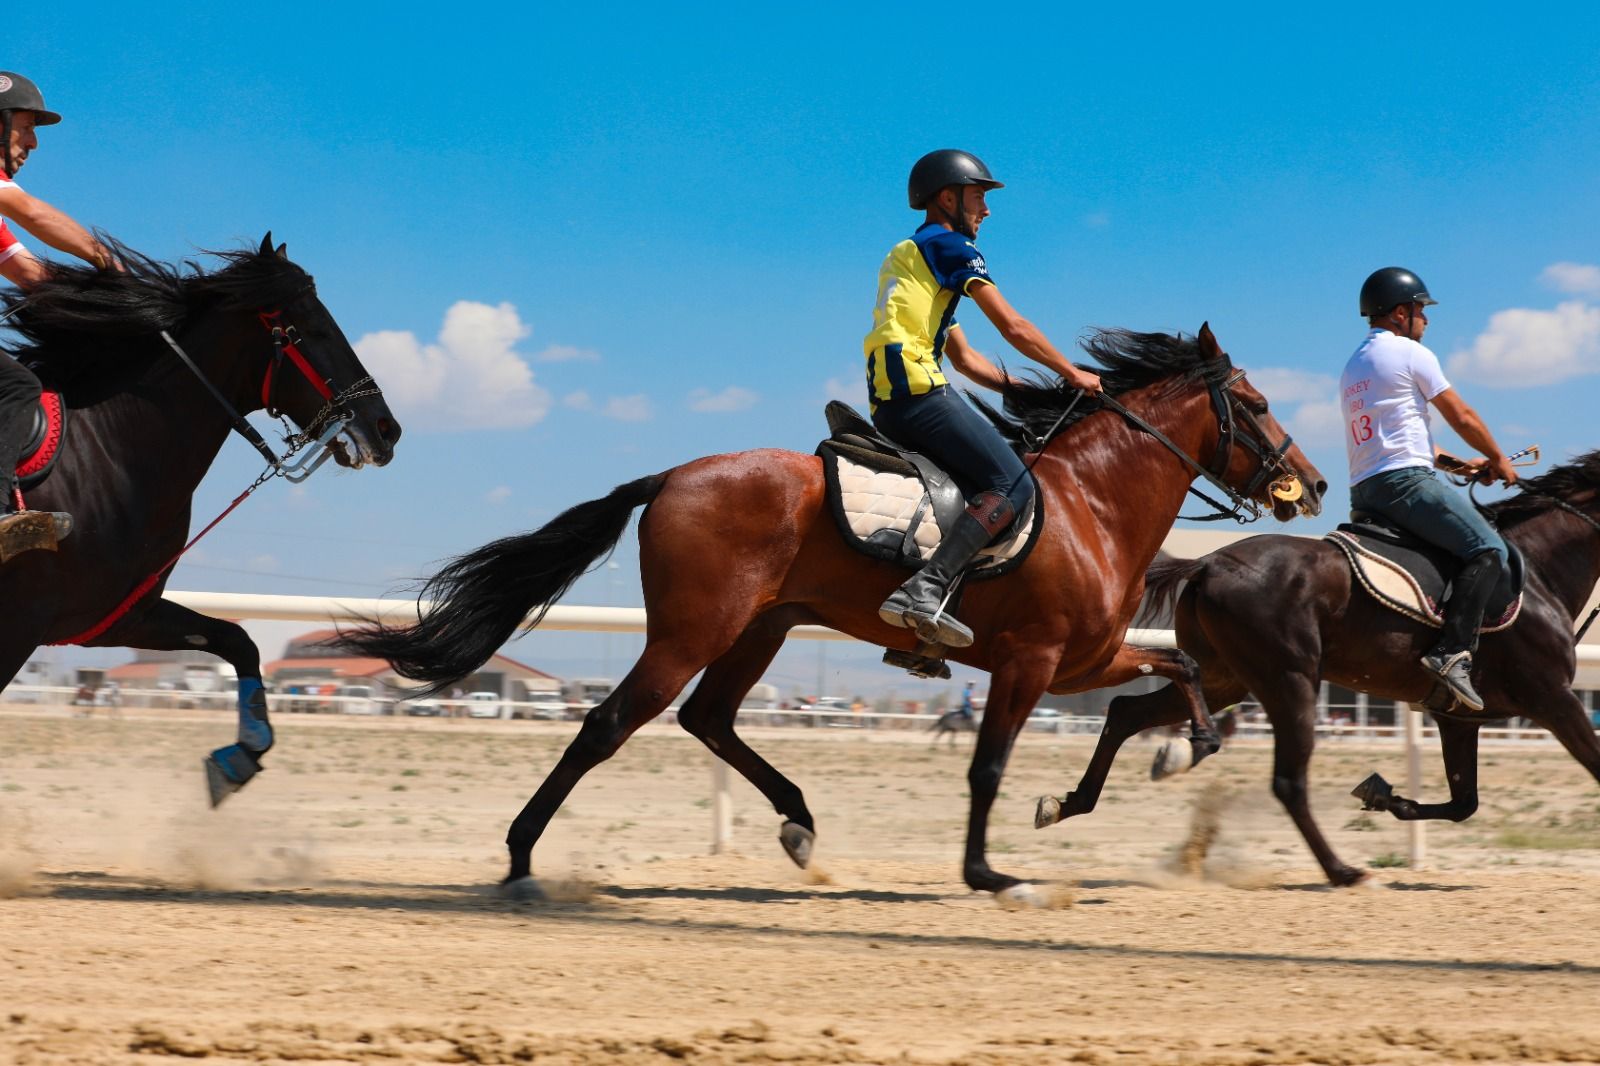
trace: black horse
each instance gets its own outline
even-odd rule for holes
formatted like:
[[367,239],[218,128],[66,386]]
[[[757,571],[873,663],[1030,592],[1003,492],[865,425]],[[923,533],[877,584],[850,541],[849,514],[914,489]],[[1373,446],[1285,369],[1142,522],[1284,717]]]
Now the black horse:
[[[1240,541],[1196,560],[1160,559],[1146,572],[1149,609],[1158,614],[1174,604],[1176,641],[1201,667],[1205,700],[1213,711],[1254,694],[1273,726],[1276,741],[1272,787],[1332,883],[1347,886],[1367,876],[1337,858],[1310,815],[1307,786],[1319,685],[1323,678],[1355,690],[1414,704],[1428,697],[1434,680],[1421,671],[1417,660],[1434,643],[1438,632],[1385,608],[1355,584],[1342,550],[1325,541],[1267,535]],[[1522,491],[1488,507],[1501,532],[1524,556],[1527,572],[1521,614],[1509,628],[1482,636],[1473,681],[1487,702],[1483,712],[1435,714],[1451,796],[1446,803],[1425,804],[1393,794],[1379,779],[1356,790],[1372,809],[1384,809],[1403,820],[1469,818],[1477,808],[1477,741],[1483,723],[1522,715],[1546,728],[1600,781],[1600,744],[1586,710],[1571,689],[1575,674],[1574,628],[1600,574],[1600,450],[1522,483]],[[1114,699],[1096,751],[1076,790],[1060,800],[1046,796],[1036,821],[1042,826],[1093,809],[1119,745],[1144,728],[1188,719],[1188,708],[1167,688],[1152,693]]]
[[124,273],[58,265],[37,288],[0,295],[0,305],[24,343],[12,352],[60,391],[69,417],[61,452],[46,480],[25,494],[30,509],[71,512],[75,527],[54,552],[29,550],[0,566],[0,686],[9,683],[39,645],[65,643],[164,650],[201,648],[231,663],[239,678],[240,740],[207,759],[214,803],[250,778],[271,743],[258,649],[239,625],[198,614],[161,597],[168,572],[189,535],[191,496],[241,416],[267,406],[294,420],[307,436],[322,436],[340,466],[386,465],[402,430],[335,321],[317,297],[312,279],[268,235],[257,250],[217,253],[224,266],[209,273],[193,263],[165,266],[117,244]]

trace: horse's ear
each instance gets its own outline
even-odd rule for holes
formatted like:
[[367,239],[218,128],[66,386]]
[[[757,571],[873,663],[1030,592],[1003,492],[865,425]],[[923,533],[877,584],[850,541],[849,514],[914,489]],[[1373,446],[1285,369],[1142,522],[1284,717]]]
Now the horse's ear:
[[263,255],[271,254],[272,248],[272,235],[270,229],[265,235],[258,250],[258,254]]
[[1225,357],[1207,321],[1203,323],[1197,334],[1197,340],[1203,356],[1208,359],[1215,359]]
[[281,259],[285,260],[289,259],[286,253],[286,242],[278,245],[276,252],[277,256]]

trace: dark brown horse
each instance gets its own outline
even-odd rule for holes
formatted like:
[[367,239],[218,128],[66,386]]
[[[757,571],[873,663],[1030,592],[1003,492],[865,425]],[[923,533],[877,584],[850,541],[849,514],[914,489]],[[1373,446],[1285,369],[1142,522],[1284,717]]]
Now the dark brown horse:
[[[1383,607],[1357,587],[1343,552],[1326,541],[1272,535],[1249,538],[1194,560],[1164,559],[1151,567],[1146,579],[1152,608],[1160,612],[1176,598],[1175,627],[1178,646],[1198,660],[1207,706],[1219,709],[1253,694],[1275,729],[1273,788],[1332,883],[1347,886],[1367,876],[1337,858],[1311,817],[1306,775],[1314,744],[1315,709],[1321,680],[1411,704],[1426,698],[1434,682],[1420,670],[1418,659],[1434,642],[1438,632]],[[1477,743],[1481,724],[1519,715],[1547,728],[1600,781],[1600,744],[1583,705],[1571,690],[1575,673],[1574,626],[1600,574],[1600,450],[1521,484],[1522,492],[1489,506],[1504,537],[1524,554],[1527,572],[1521,616],[1508,629],[1482,636],[1473,682],[1488,701],[1482,713],[1436,715],[1451,796],[1447,803],[1426,804],[1378,790],[1367,801],[1403,820],[1469,818],[1477,808]],[[1061,800],[1042,800],[1042,824],[1092,810],[1117,750],[1127,738],[1150,726],[1182,722],[1190,711],[1170,690],[1113,700],[1099,744],[1078,788]]]
[[[537,894],[530,875],[530,851],[576,782],[664,709],[698,671],[705,677],[678,713],[678,722],[760,789],[785,820],[779,838],[795,862],[806,865],[815,825],[800,790],[746,745],[732,727],[741,698],[764,673],[793,625],[818,622],[882,647],[911,649],[915,635],[879,621],[877,605],[906,577],[902,569],[855,552],[842,541],[825,501],[821,463],[813,456],[765,450],[703,458],[620,487],[607,497],[577,505],[539,530],[494,542],[449,563],[422,591],[433,602],[414,627],[369,627],[342,637],[344,648],[389,659],[401,673],[438,690],[474,670],[521,626],[529,609],[541,613],[615,545],[635,508],[648,504],[638,532],[648,637],[641,657],[611,695],[588,714],[578,735],[510,828],[508,889],[515,895]],[[969,773],[971,805],[963,874],[971,888],[998,892],[1019,883],[987,863],[985,841],[989,814],[1012,744],[1040,695],[1101,688],[1153,673],[1183,683],[1203,735],[1193,665],[1181,652],[1127,646],[1122,639],[1141,599],[1144,575],[1197,473],[1209,460],[1220,481],[1270,506],[1281,520],[1319,509],[1323,480],[1270,415],[1265,402],[1203,328],[1196,338],[1106,330],[1084,344],[1101,364],[1107,389],[1145,428],[1095,400],[1058,385],[1016,388],[1007,395],[1003,432],[1036,438],[1070,411],[1065,430],[1043,447],[1034,467],[1044,501],[1045,528],[1026,565],[1012,575],[970,585],[959,611],[978,639],[951,657],[992,674],[987,706]]]

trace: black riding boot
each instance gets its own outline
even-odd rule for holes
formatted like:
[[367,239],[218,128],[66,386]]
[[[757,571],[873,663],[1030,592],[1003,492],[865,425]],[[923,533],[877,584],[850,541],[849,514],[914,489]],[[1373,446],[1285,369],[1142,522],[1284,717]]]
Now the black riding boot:
[[944,604],[953,583],[971,559],[1011,522],[1014,512],[1009,500],[999,492],[989,491],[980,494],[960,517],[922,568],[884,601],[879,610],[880,618],[890,625],[914,629],[922,642],[958,648],[970,646],[975,638],[970,629],[943,611]]
[[55,550],[57,541],[71,532],[71,516],[63,513],[24,511],[15,511],[14,472],[31,426],[40,393],[38,381],[28,369],[10,358],[0,355],[0,563],[21,552],[37,549]]
[[1445,618],[1438,643],[1421,660],[1423,668],[1444,682],[1462,705],[1474,711],[1483,709],[1484,702],[1471,683],[1472,657],[1485,609],[1502,575],[1502,567],[1498,554],[1489,550],[1470,559],[1453,582],[1450,595],[1445,605]]

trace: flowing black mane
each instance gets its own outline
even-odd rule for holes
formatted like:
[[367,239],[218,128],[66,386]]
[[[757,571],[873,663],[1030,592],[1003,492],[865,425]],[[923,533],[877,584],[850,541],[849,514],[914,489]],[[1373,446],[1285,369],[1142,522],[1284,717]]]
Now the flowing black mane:
[[[1080,340],[1079,346],[1100,365],[1092,367],[1100,376],[1107,393],[1113,397],[1172,377],[1184,382],[1222,383],[1233,368],[1228,360],[1206,358],[1196,337],[1182,334],[1144,333],[1121,329],[1101,329]],[[977,405],[1011,443],[1030,446],[1051,429],[1080,393],[1058,380],[1010,387],[1004,391],[1004,416],[974,396]],[[1097,398],[1084,397],[1062,424],[1064,428],[1103,408]]]
[[87,265],[51,264],[49,278],[31,289],[0,292],[0,314],[10,314],[5,324],[23,338],[11,351],[19,360],[40,366],[44,374],[57,380],[124,366],[131,360],[166,350],[156,336],[162,330],[179,333],[190,318],[201,311],[268,308],[288,302],[311,286],[311,277],[298,266],[269,248],[270,238],[257,250],[236,250],[205,253],[224,261],[222,268],[208,271],[192,260],[167,265],[135,251],[102,233],[96,235],[123,263],[125,272],[101,270]]
[[1518,482],[1523,491],[1487,506],[1500,526],[1512,526],[1557,507],[1556,498],[1570,503],[1582,493],[1600,491],[1600,448],[1534,477]]

